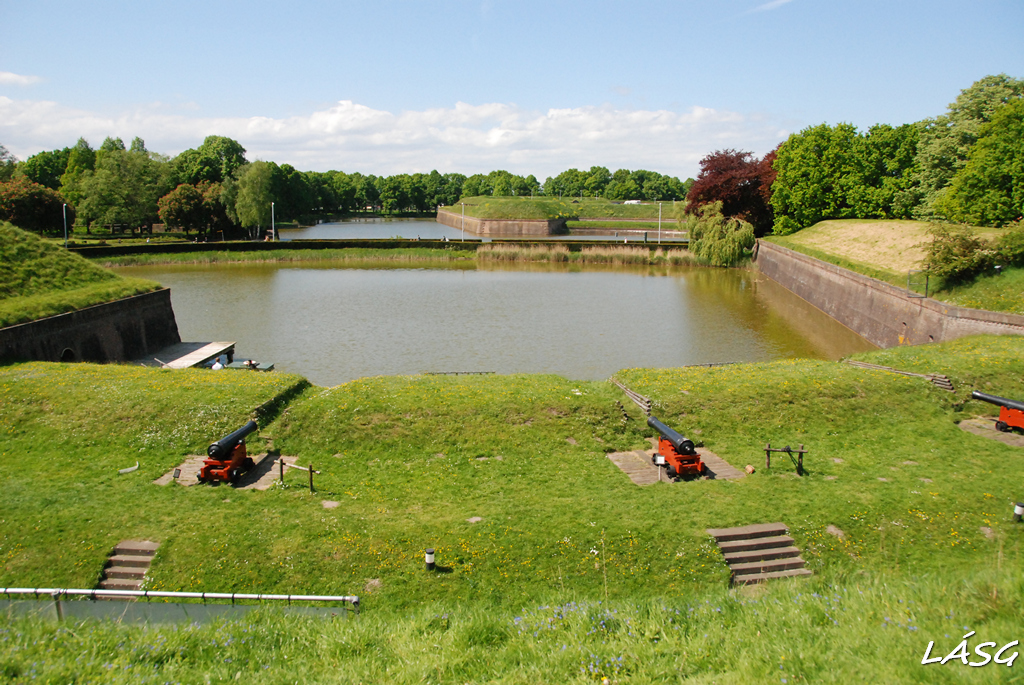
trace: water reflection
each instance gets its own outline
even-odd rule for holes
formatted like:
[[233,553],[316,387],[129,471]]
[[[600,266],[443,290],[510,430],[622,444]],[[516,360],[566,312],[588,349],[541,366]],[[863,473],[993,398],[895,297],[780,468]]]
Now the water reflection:
[[548,372],[581,379],[604,379],[622,367],[665,367],[728,361],[753,361],[792,357],[835,358],[873,346],[786,291],[760,280],[756,274],[734,270],[657,267],[631,267],[493,263],[425,268],[379,264],[371,267],[324,262],[296,264],[128,267],[120,272],[158,281],[172,288],[172,301],[183,340],[236,340],[238,355],[277,363],[278,369],[302,374],[318,385],[333,385],[362,376],[442,371]]

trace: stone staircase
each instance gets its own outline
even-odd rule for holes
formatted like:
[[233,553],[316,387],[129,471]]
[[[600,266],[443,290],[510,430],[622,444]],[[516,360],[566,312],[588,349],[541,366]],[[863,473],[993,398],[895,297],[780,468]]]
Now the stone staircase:
[[788,527],[782,523],[769,523],[722,529],[708,529],[707,533],[714,537],[732,572],[732,584],[737,585],[753,584],[776,578],[812,575],[812,571],[805,568],[805,561],[800,556],[800,551],[794,544],[793,538],[787,535]]
[[103,579],[98,584],[98,589],[113,590],[140,590],[154,555],[160,543],[143,540],[125,540],[116,545],[108,560]]

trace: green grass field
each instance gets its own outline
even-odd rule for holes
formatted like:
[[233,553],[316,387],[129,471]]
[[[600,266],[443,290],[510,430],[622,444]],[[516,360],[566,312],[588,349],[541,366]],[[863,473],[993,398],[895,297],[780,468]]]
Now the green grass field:
[[158,289],[160,284],[149,281],[121,277],[32,234],[5,222],[0,224],[0,327],[8,326]]
[[[607,452],[647,447],[647,427],[613,384],[535,375],[371,377],[329,389],[306,386],[298,376],[33,363],[0,367],[0,522],[0,585],[92,587],[113,544],[127,537],[145,537],[162,542],[146,586],[152,589],[360,594],[364,613],[356,620],[335,622],[262,615],[237,623],[151,629],[91,624],[60,627],[19,618],[0,633],[0,673],[16,682],[144,682],[475,682],[820,682],[1012,682],[1012,667],[920,666],[928,640],[946,655],[967,630],[1001,645],[1019,637],[1021,528],[1009,519],[1019,494],[1021,449],[960,431],[957,421],[996,408],[968,400],[971,389],[1024,398],[1024,340],[1008,335],[873,352],[858,357],[907,370],[946,373],[958,388],[953,394],[916,379],[829,362],[798,360],[711,368],[623,370],[618,378],[655,401],[655,415],[738,467],[753,463],[758,472],[740,481],[703,481],[636,487],[605,456]],[[206,486],[157,486],[150,482],[247,419],[253,408],[296,390],[301,394],[263,417],[253,453],[267,444],[322,471],[311,495],[301,474],[265,492]],[[786,522],[815,577],[748,590],[729,590],[726,564],[703,529],[777,520]],[[764,470],[763,444],[807,444],[804,478],[778,457]],[[429,574],[422,569],[425,547],[434,547],[447,573]],[[116,473],[139,460],[138,472]]]

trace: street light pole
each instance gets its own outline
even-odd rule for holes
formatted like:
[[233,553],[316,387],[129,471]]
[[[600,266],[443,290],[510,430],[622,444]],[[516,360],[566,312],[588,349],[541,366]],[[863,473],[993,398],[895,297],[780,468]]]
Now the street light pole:
[[274,211],[275,202],[271,202],[272,218],[272,240],[276,241],[277,239],[275,224]]
[[661,233],[662,211],[662,204],[663,203],[659,202],[659,212],[658,235],[658,244],[661,245]]
[[63,202],[63,216],[64,230],[65,244],[64,246],[66,250],[68,246],[67,223],[66,214],[66,210],[67,204]]
[[462,231],[462,237],[461,239],[464,243],[465,219],[465,203],[460,203],[462,207],[462,225],[461,229]]

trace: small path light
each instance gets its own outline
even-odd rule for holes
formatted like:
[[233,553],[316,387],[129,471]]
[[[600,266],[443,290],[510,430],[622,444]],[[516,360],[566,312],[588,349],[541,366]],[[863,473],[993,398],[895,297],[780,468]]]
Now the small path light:
[[1020,522],[1024,516],[1024,503],[1018,503],[1020,502],[1014,504],[1014,513],[1013,520],[1016,522]]
[[425,551],[425,566],[427,571],[433,571],[435,568],[435,548],[427,548]]

